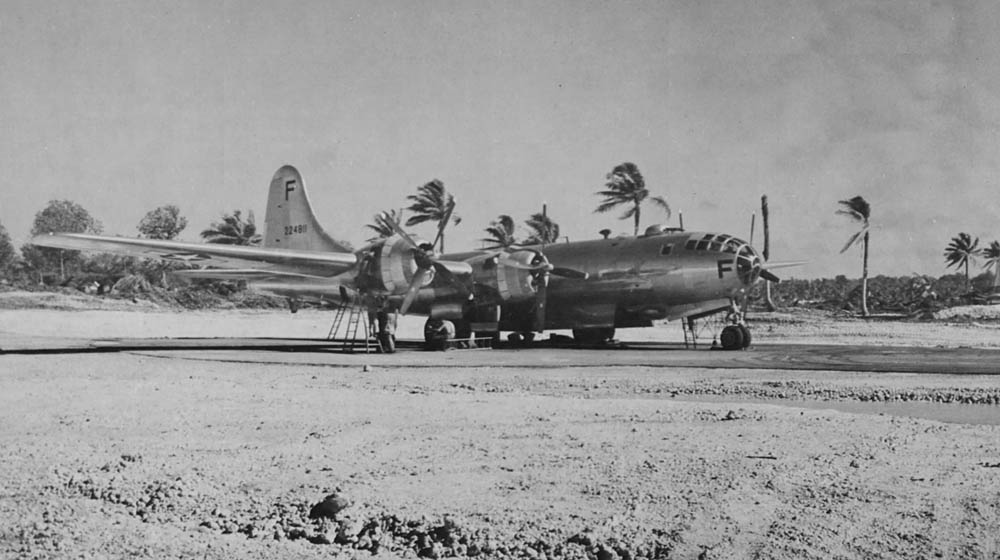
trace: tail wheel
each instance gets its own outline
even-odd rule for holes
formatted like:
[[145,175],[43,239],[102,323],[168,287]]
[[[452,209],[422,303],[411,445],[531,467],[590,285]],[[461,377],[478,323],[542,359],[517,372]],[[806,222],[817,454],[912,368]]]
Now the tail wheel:
[[744,348],[744,339],[743,332],[739,325],[729,325],[723,329],[720,335],[720,342],[724,350],[734,350]]

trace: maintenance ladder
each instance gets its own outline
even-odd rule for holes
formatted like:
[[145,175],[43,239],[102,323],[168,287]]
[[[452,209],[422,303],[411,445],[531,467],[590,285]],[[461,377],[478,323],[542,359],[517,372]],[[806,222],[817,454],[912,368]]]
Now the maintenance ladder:
[[358,305],[347,304],[338,308],[335,315],[331,328],[326,339],[339,343],[338,349],[343,352],[354,352],[363,347],[366,354],[375,351],[382,352],[382,347],[376,336],[372,335],[372,326],[369,320],[367,309]]

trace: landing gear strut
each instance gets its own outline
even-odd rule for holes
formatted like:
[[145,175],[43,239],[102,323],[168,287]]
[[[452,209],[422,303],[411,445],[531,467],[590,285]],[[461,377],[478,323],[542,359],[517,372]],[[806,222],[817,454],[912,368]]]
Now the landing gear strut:
[[391,315],[384,311],[379,311],[376,315],[376,319],[378,328],[377,335],[377,339],[382,352],[390,354],[395,352],[395,315]]
[[723,328],[719,338],[722,349],[727,350],[739,350],[748,348],[751,344],[752,339],[751,334],[744,321],[744,316],[742,310],[738,307],[734,300],[732,308],[726,319],[732,323]]

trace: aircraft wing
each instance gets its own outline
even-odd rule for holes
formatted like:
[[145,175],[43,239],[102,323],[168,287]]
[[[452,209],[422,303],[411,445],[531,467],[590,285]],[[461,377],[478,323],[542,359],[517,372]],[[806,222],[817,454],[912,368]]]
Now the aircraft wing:
[[114,237],[72,233],[52,233],[34,237],[30,243],[40,246],[63,249],[111,253],[238,270],[230,272],[226,278],[246,278],[253,275],[265,276],[268,272],[278,275],[298,275],[329,278],[349,270],[357,264],[357,257],[351,253],[326,252],[215,244],[204,244],[137,238]]
[[190,279],[233,280],[244,280],[252,282],[282,279],[287,280],[309,280],[326,279],[326,277],[290,272],[262,269],[244,269],[202,268],[197,269],[172,270],[170,274]]

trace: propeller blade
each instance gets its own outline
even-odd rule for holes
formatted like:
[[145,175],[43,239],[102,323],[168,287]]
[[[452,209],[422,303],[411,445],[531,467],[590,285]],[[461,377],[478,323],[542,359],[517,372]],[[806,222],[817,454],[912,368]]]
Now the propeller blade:
[[564,267],[552,267],[549,272],[554,275],[569,278],[585,280],[589,279],[589,273]]
[[767,269],[762,269],[760,273],[760,277],[770,282],[777,283],[781,282],[779,278]]
[[421,268],[415,274],[409,286],[399,310],[400,314],[405,315],[408,311],[414,300],[420,288],[426,280],[428,275],[431,274],[431,269]]
[[808,264],[808,261],[776,261],[772,262],[766,262],[761,265],[765,269],[772,270],[781,268],[785,268],[801,266]]
[[392,227],[393,231],[407,242],[411,247],[415,249],[419,249],[419,245],[415,242],[411,236],[403,230],[399,223],[391,219],[387,218],[385,221]]

